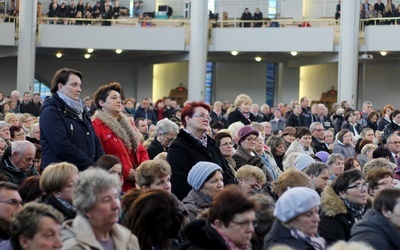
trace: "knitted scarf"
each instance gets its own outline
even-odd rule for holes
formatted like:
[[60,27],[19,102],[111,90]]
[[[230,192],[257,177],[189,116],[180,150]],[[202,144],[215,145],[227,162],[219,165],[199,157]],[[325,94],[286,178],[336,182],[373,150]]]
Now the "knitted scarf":
[[56,91],[57,95],[70,107],[72,111],[76,114],[82,119],[83,108],[83,104],[82,100],[75,100],[69,97],[62,92],[60,91]]
[[347,199],[342,199],[345,205],[355,217],[358,220],[360,220],[365,210],[365,205],[357,205],[353,203]]

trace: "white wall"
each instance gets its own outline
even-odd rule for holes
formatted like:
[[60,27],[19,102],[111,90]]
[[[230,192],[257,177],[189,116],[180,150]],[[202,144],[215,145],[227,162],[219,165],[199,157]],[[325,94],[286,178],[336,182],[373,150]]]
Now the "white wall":
[[289,103],[293,99],[299,99],[299,67],[292,68],[288,68],[287,63],[280,63],[279,68],[277,74],[278,74],[277,85],[275,91],[276,92],[275,97],[274,104],[277,104],[278,102]]
[[216,84],[215,91],[216,91],[215,96],[216,100],[229,100],[233,102],[237,95],[243,93],[249,95],[252,99],[254,103],[263,104],[266,100],[266,75],[267,70],[266,63],[235,63],[225,62],[223,63],[217,63],[215,70],[216,75],[214,84]]
[[183,87],[188,88],[188,62],[181,62],[179,63],[172,63],[158,64],[154,65],[153,76],[153,87],[152,96],[153,100],[161,99],[169,95],[171,89],[174,89],[180,86],[181,82]]

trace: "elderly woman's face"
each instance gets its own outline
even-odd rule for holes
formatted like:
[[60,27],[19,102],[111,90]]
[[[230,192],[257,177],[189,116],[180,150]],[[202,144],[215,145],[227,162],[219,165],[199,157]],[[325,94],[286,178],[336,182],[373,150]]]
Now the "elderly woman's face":
[[368,185],[365,184],[367,184],[363,179],[359,179],[359,180],[349,184],[346,191],[340,192],[340,195],[342,199],[347,199],[351,202],[357,205],[363,205],[367,204],[367,195]]
[[13,126],[18,126],[19,124],[18,117],[15,115],[13,115],[9,117],[8,121],[5,121],[8,123]]
[[291,134],[287,134],[283,136],[284,140],[290,143],[291,143],[296,139],[295,135]]
[[242,140],[240,144],[242,148],[248,152],[251,152],[255,150],[255,148],[258,138],[258,136],[254,134],[251,134],[249,135],[243,139]]
[[288,224],[293,227],[302,232],[310,236],[315,236],[318,230],[318,225],[320,220],[318,210],[319,212],[319,207],[317,206],[291,220]]
[[10,135],[9,127],[7,126],[3,126],[5,127],[1,127],[0,130],[0,137],[4,139],[5,140],[10,140],[11,138],[11,133]]
[[325,133],[324,137],[325,135],[325,143],[331,144],[333,142],[334,138],[332,131],[329,130],[325,130],[324,135]]
[[71,204],[72,204],[72,197],[74,189],[74,185],[78,179],[78,174],[74,172],[67,180],[67,181],[62,189],[54,195],[66,201]]
[[13,141],[22,141],[26,139],[26,137],[25,139],[26,134],[22,128],[20,130],[16,131],[14,131],[13,136]]
[[164,134],[160,135],[160,140],[159,140],[161,144],[164,148],[169,146],[172,141],[176,138],[176,134],[174,132],[170,132],[172,133]]
[[191,127],[193,129],[201,131],[206,132],[209,126],[210,118],[209,113],[205,108],[201,107],[196,107],[194,110],[194,112],[191,118],[190,118],[187,116],[184,118],[187,119],[187,127]]
[[212,198],[213,197],[220,191],[222,190],[224,186],[222,173],[220,171],[216,171],[212,177],[207,181],[204,183],[200,189],[201,192],[208,196]]
[[238,178],[238,184],[246,194],[250,196],[251,195],[254,193],[252,192],[257,193],[262,188],[262,184],[260,180],[256,180],[258,179],[254,176],[248,176],[250,177],[242,178]]
[[335,162],[331,167],[331,170],[334,175],[337,176],[342,173],[343,173],[344,169],[344,161],[342,159],[338,158],[337,158]]
[[52,218],[48,216],[42,216],[39,220],[37,229],[35,233],[31,239],[27,239],[27,237],[23,235],[20,236],[20,244],[22,247],[22,249],[37,249],[46,250],[59,249],[63,246],[60,235],[61,229],[61,225],[57,221]]
[[238,214],[236,214],[226,228],[223,224],[217,226],[218,230],[222,231],[226,236],[231,241],[240,249],[247,249],[251,247],[251,243],[250,243],[254,229],[255,214],[253,210],[251,210]]
[[286,147],[285,144],[283,144],[279,145],[277,148],[276,146],[275,154],[279,156],[283,155],[286,151]]
[[225,137],[221,139],[219,143],[219,148],[223,156],[232,156],[233,152],[233,143],[231,138],[229,137]]
[[352,138],[352,136],[350,132],[346,133],[343,137],[342,142],[345,144],[351,144]]
[[103,228],[111,228],[114,224],[118,222],[120,210],[121,209],[118,189],[115,187],[110,187],[97,194],[96,201],[94,205],[86,212],[86,215],[89,220],[90,224],[94,227],[98,228],[102,227]]

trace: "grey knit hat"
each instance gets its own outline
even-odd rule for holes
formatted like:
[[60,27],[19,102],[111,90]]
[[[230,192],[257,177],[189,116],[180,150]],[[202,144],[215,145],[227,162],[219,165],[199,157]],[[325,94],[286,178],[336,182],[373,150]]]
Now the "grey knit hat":
[[318,194],[315,190],[305,187],[295,187],[289,189],[285,192],[283,194],[278,200],[275,207],[274,212],[274,216],[281,221],[285,223],[302,214],[320,205],[320,198]]
[[199,161],[201,162],[196,163],[189,172],[187,179],[188,183],[196,190],[199,190],[202,186],[207,178],[214,172],[219,169],[222,173],[222,168],[216,164],[211,162]]
[[306,154],[301,154],[295,159],[294,163],[295,167],[297,170],[302,171],[310,165],[312,163],[316,161],[310,156]]

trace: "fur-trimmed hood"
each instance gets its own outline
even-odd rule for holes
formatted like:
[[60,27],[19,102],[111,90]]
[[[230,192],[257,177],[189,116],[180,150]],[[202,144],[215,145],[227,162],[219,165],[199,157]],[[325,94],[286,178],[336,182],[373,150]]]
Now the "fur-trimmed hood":
[[130,150],[134,149],[135,151],[137,148],[139,143],[138,142],[138,137],[127,117],[122,113],[120,113],[117,119],[115,119],[111,117],[104,113],[104,111],[100,110],[96,110],[96,111],[93,116],[94,119],[98,119],[101,121],[108,127],[112,130],[114,134],[124,141],[125,146]]
[[348,212],[346,207],[344,203],[341,199],[339,195],[337,195],[330,184],[325,187],[325,188],[321,195],[321,201],[322,213],[330,217],[333,217],[339,214],[347,214]]

